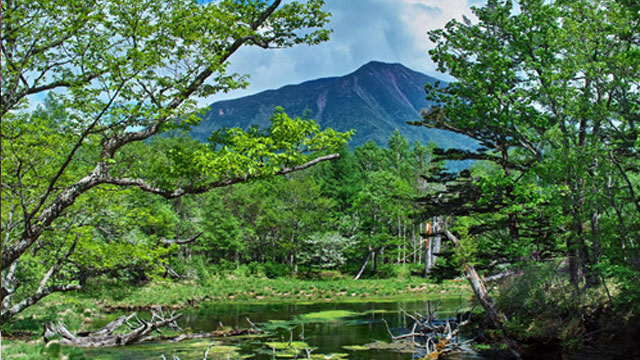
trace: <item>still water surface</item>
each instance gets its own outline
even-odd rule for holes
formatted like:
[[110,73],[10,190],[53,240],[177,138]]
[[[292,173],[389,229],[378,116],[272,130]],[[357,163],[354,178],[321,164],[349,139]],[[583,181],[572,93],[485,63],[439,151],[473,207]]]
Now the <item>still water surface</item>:
[[[346,350],[344,346],[363,345],[377,341],[390,341],[384,321],[388,323],[392,331],[397,334],[407,331],[411,325],[400,311],[427,313],[428,301],[394,301],[392,302],[363,302],[296,304],[201,304],[199,308],[184,311],[180,325],[194,333],[207,332],[217,329],[221,323],[226,327],[243,328],[250,327],[247,318],[259,326],[268,330],[269,335],[265,337],[244,337],[220,340],[216,341],[220,346],[211,350],[207,359],[233,359],[248,358],[260,360],[273,359],[273,348],[264,343],[294,340],[302,340],[315,349],[312,354],[324,354],[327,358],[336,353],[346,354],[349,360],[407,360],[418,357],[418,355],[387,350]],[[212,340],[205,339],[176,343],[153,343],[117,348],[86,350],[87,358],[109,360],[132,359],[161,359],[164,354],[168,360],[176,356],[182,360],[201,359]],[[469,306],[465,299],[430,300],[432,305],[438,304],[437,318],[455,317],[456,310]],[[476,355],[463,354],[450,357],[459,360],[483,359]]]

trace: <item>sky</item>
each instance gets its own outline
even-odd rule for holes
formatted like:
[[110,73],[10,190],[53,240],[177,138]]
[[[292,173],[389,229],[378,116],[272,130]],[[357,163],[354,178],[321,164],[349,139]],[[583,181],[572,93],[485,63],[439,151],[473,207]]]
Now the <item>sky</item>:
[[263,91],[322,77],[339,76],[351,73],[361,66],[372,60],[394,63],[400,63],[414,70],[445,80],[449,80],[448,76],[437,73],[435,64],[429,59],[428,50],[434,46],[428,39],[427,31],[443,27],[450,20],[455,18],[461,21],[463,14],[472,20],[471,6],[481,6],[486,0],[326,0],[326,10],[333,14],[329,25],[333,32],[329,41],[320,45],[310,46],[300,45],[289,49],[267,50],[255,47],[247,47],[240,50],[231,57],[229,70],[250,76],[250,86],[243,90],[236,90],[226,94],[219,94],[200,101],[201,106],[220,100],[239,97]]
[[[372,60],[393,63],[400,63],[412,69],[446,81],[452,80],[444,74],[438,73],[427,52],[433,45],[426,36],[428,31],[444,27],[447,22],[454,18],[462,20],[463,15],[473,20],[475,19],[471,11],[471,6],[482,6],[487,0],[326,0],[325,10],[331,12],[332,16],[328,27],[333,30],[330,41],[314,46],[300,45],[286,49],[267,50],[257,47],[244,47],[231,56],[228,71],[249,75],[249,87],[197,100],[199,106],[207,106],[216,101],[241,97],[263,91],[318,78],[347,75]],[[30,109],[34,109],[45,98],[43,93],[31,98]]]

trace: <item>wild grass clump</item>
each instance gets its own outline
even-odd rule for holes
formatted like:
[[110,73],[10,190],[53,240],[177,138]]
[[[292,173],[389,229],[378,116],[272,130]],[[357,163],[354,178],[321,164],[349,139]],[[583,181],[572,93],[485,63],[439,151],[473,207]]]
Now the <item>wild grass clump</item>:
[[505,281],[499,288],[499,294],[496,298],[497,307],[507,316],[508,320],[505,324],[505,331],[522,343],[536,345],[543,344],[547,347],[554,347],[572,351],[580,349],[584,344],[584,339],[589,332],[593,331],[600,316],[610,304],[606,289],[602,287],[590,289],[579,289],[569,283],[568,275],[558,271],[556,264],[542,264],[524,269],[522,274]]
[[53,342],[46,345],[40,341],[35,342],[13,341],[9,341],[3,340],[2,349],[2,355],[3,359],[9,360],[13,359],[28,360],[59,359],[76,360],[83,360],[87,359],[83,354],[81,349],[65,346],[61,346],[59,343]]

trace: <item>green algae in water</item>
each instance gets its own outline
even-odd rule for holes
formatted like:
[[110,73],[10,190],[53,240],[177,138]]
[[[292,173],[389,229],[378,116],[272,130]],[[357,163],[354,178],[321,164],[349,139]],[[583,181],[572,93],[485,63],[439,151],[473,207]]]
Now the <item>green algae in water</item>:
[[407,342],[397,341],[399,342],[394,342],[390,343],[382,341],[374,341],[376,342],[369,343],[361,346],[370,350],[379,350],[399,352],[408,353],[414,353],[416,350],[412,345]]
[[210,349],[208,355],[208,360],[236,360],[246,358],[239,353],[239,348],[235,346],[223,345],[221,342],[202,340],[174,343],[148,343],[123,347],[115,347],[86,350],[84,354],[87,359],[110,360],[125,360],[160,359],[162,355],[168,358],[175,356],[179,357],[181,360],[202,359],[205,353],[211,344],[215,344]]
[[266,342],[265,345],[269,347],[273,350],[275,357],[280,358],[295,358],[302,353],[303,353],[305,348],[310,348],[306,342],[296,341],[290,342]]
[[276,352],[278,350],[290,350],[288,349],[302,350],[306,348],[309,348],[309,345],[305,342],[297,341],[294,341],[290,342],[268,342],[264,343],[271,348],[275,348]]
[[327,310],[329,311],[324,311],[308,313],[301,316],[300,318],[304,320],[316,322],[322,322],[337,321],[343,318],[351,317],[355,316],[360,315],[360,313],[344,310]]
[[[271,348],[276,358],[307,358],[307,354],[305,349],[312,349],[306,342],[298,341],[293,341],[291,342],[266,342],[265,345]],[[347,353],[315,354],[311,353],[309,358],[315,360],[343,360],[349,358]]]
[[351,345],[349,346],[342,346],[343,349],[350,351],[366,351],[371,350],[370,348],[365,346],[359,345]]
[[328,355],[324,354],[312,354],[311,353],[310,358],[314,360],[344,360],[348,358],[348,354],[344,353],[333,353]]

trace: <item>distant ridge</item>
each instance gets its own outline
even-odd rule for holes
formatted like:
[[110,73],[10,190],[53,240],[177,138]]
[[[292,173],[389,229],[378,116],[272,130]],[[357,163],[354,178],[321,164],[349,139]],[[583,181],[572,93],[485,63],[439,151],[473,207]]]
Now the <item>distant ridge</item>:
[[435,83],[437,79],[412,70],[400,64],[394,64],[372,61],[362,66],[354,72],[344,76],[323,78],[308,81],[295,85],[288,85],[275,90],[269,90],[253,95],[213,103],[200,125],[192,130],[191,135],[195,138],[205,141],[211,132],[224,126],[247,128],[253,125],[267,127],[275,106],[282,106],[290,116],[299,116],[308,111],[311,115],[323,128],[330,127],[338,131],[356,130],[356,134],[350,144],[355,147],[369,140],[385,145],[395,129],[411,141],[419,141],[425,144],[432,140],[443,148],[455,147],[468,148],[474,146],[468,138],[442,130],[428,129],[407,125],[406,121],[420,121],[420,110],[434,104],[425,100],[425,83]]

